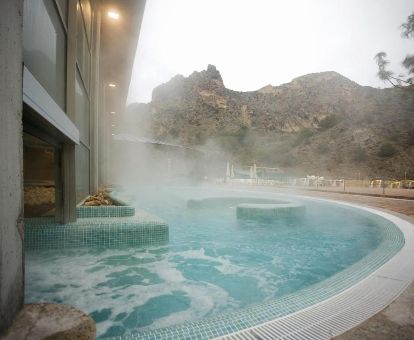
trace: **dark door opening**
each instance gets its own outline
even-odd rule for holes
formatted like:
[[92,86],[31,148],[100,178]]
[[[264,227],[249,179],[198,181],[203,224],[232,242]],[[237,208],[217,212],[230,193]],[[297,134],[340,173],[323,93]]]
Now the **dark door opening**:
[[59,148],[44,141],[28,133],[24,132],[23,137],[23,156],[24,178],[24,214],[25,218],[36,217],[57,217],[57,212],[56,203],[58,195],[57,177],[59,166]]

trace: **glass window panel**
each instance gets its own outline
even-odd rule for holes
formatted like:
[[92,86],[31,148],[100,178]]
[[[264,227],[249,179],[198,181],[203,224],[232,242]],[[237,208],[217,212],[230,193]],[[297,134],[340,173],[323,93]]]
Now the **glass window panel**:
[[68,1],[66,0],[55,0],[60,10],[63,21],[66,25],[67,27],[68,13]]
[[78,71],[76,72],[76,76],[75,95],[76,93],[75,102],[76,111],[75,114],[75,123],[79,130],[80,134],[80,140],[85,144],[89,146],[90,140],[90,107],[89,100],[88,96],[84,87]]
[[87,38],[88,36],[88,40],[90,43],[91,28],[92,16],[92,12],[90,0],[81,0],[81,3],[82,11],[85,23]]
[[89,194],[90,184],[90,167],[89,150],[82,143],[75,146],[75,162],[76,184],[76,198],[77,202],[78,202],[85,198]]
[[80,7],[78,2],[77,11],[77,59],[81,74],[87,88],[88,93],[89,91],[89,85],[90,63],[90,53],[86,37],[84,24]]
[[66,34],[53,1],[33,0],[28,1],[24,1],[23,45],[24,53],[24,63],[33,75],[60,107],[66,112],[65,102],[66,98]]

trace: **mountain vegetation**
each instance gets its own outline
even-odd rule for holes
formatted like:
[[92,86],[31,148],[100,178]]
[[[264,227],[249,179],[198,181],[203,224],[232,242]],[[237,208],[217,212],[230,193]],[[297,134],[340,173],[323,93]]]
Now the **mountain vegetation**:
[[268,85],[256,91],[242,92],[226,89],[219,71],[210,64],[205,71],[194,72],[188,77],[178,75],[153,90],[152,101],[148,104],[131,104],[127,113],[130,118],[128,126],[129,131],[167,142],[198,148],[208,154],[218,154],[238,165],[250,165],[254,162],[261,166],[278,167],[291,174],[317,174],[329,177],[377,177],[400,178],[406,173],[414,177],[414,92],[396,88],[378,89],[360,85],[333,71],[305,75],[279,86]]

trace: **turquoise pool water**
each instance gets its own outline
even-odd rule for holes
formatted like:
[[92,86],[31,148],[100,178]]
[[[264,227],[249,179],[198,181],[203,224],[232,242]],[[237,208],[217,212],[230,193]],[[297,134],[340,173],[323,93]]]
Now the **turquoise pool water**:
[[[237,220],[234,206],[225,205],[213,208],[187,209],[187,200],[191,198],[210,197],[230,194],[221,190],[179,189],[159,189],[136,193],[135,205],[164,218],[170,225],[170,244],[144,248],[126,249],[78,249],[30,251],[26,253],[26,302],[43,301],[67,303],[86,311],[97,321],[98,336],[102,338],[128,334],[136,331],[170,326],[189,320],[196,320],[211,317],[282,297],[326,279],[355,263],[377,248],[383,237],[381,228],[368,214],[343,206],[305,200],[295,200],[306,205],[306,216],[302,219],[283,219],[269,223]],[[264,196],[258,192],[255,196]]]

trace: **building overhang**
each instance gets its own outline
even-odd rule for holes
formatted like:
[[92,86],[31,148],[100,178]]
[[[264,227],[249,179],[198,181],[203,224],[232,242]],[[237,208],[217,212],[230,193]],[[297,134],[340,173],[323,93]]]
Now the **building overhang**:
[[[27,117],[33,126],[54,131],[53,135],[59,139],[69,141],[76,144],[79,144],[79,130],[71,120],[50,96],[46,90],[40,84],[26,67],[23,68],[23,102],[36,112],[39,117]],[[36,124],[36,121],[42,121],[43,124]],[[29,112],[25,117],[31,116]]]
[[[135,58],[141,25],[146,1],[144,0],[102,0],[101,47],[100,55],[101,71],[101,79],[106,83],[112,83],[116,84],[116,94],[112,98],[108,98],[110,106],[116,110],[125,106],[130,83],[133,65]],[[112,11],[116,11],[119,16],[119,20],[113,21],[107,14]]]

